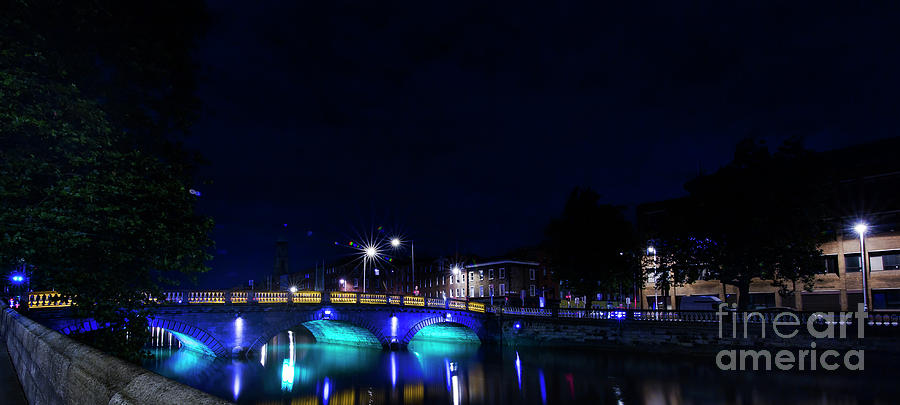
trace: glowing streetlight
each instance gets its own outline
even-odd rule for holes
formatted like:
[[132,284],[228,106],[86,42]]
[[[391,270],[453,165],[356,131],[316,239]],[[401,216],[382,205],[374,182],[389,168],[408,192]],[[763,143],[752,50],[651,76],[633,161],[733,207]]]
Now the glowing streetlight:
[[868,297],[867,278],[868,278],[866,262],[865,235],[868,229],[868,224],[861,222],[855,225],[853,229],[859,235],[860,245],[860,259],[862,275],[863,303],[863,310],[868,312],[868,303],[869,301]]
[[[413,285],[415,286],[415,267],[414,244],[414,240],[409,240],[410,244],[411,252],[411,268],[412,276],[411,280]],[[394,237],[390,239],[391,246],[395,249],[399,248],[404,242],[398,237]]]
[[342,292],[343,290],[344,292],[345,283],[347,282],[343,278],[339,280],[339,284]]
[[295,293],[297,293],[298,289],[296,286],[291,286],[289,289],[292,294]]
[[365,293],[366,291],[366,270],[368,260],[373,260],[373,261],[377,259],[379,253],[375,245],[369,245],[364,248],[363,253],[364,251],[363,264],[363,281],[362,292]]
[[451,270],[454,275],[458,275],[460,273],[460,269],[458,265],[453,265],[455,266],[452,266]]

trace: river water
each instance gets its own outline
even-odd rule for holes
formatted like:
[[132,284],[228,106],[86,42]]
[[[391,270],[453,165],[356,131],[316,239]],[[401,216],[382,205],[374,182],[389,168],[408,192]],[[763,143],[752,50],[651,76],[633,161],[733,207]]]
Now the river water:
[[866,357],[866,371],[808,371],[804,372],[722,371],[716,367],[714,359],[539,348],[483,346],[441,342],[413,341],[407,351],[392,352],[334,344],[319,344],[301,331],[280,334],[267,344],[264,351],[250,360],[217,360],[178,347],[177,341],[164,336],[150,349],[155,356],[146,362],[145,367],[158,373],[225,399],[244,404],[429,404],[553,404],[574,403],[597,404],[788,404],[793,405],[900,404],[900,376],[893,362],[874,356]]

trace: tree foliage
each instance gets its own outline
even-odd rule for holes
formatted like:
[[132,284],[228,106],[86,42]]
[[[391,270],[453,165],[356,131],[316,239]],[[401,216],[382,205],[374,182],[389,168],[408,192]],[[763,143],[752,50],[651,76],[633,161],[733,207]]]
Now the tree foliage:
[[639,268],[639,256],[635,254],[638,243],[633,227],[625,218],[622,207],[599,203],[600,195],[589,189],[575,188],[569,196],[561,216],[551,221],[546,230],[546,246],[554,268],[561,279],[566,281],[577,294],[590,296],[598,292],[611,292],[628,291],[634,285],[636,272]]
[[762,142],[748,139],[738,145],[733,162],[713,174],[699,177],[686,184],[689,195],[673,216],[674,220],[660,237],[658,252],[670,262],[674,283],[690,282],[699,278],[715,279],[738,288],[740,292],[739,306],[745,308],[748,304],[750,281],[755,278],[772,281],[784,296],[792,295],[795,284],[811,286],[815,273],[822,270],[820,245],[828,240],[826,184],[815,171],[820,165],[813,154],[805,150],[799,140],[789,140],[773,153]]
[[[92,345],[133,361],[139,360],[147,332],[147,310],[143,306],[148,296],[158,295],[160,287],[174,281],[178,274],[205,272],[212,220],[195,213],[196,196],[189,193],[196,160],[166,138],[176,120],[193,115],[195,106],[174,101],[184,88],[167,82],[175,77],[167,73],[173,50],[157,49],[167,41],[140,42],[162,28],[140,33],[141,27],[105,26],[101,24],[122,17],[140,18],[132,10],[110,2],[14,2],[4,5],[0,39],[0,259],[8,264],[24,261],[33,268],[32,284],[39,288],[53,289],[74,298],[76,315],[94,318],[102,329],[79,336]],[[143,58],[129,59],[128,54],[116,55],[116,49],[134,54],[146,52]],[[121,36],[91,43],[117,31]],[[173,104],[163,107],[164,100],[172,100]],[[57,20],[62,26],[50,27]]]

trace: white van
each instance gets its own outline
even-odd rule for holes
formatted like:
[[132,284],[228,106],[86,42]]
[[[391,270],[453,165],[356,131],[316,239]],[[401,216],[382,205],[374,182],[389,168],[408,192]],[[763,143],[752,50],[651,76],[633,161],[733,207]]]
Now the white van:
[[679,310],[692,311],[699,310],[703,311],[718,310],[719,306],[722,302],[722,300],[715,296],[695,295],[697,296],[685,296],[681,298],[680,303]]

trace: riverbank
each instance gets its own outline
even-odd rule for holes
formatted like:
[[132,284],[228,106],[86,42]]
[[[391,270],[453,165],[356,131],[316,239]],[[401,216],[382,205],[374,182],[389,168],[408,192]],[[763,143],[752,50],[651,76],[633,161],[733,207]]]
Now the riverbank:
[[0,303],[0,340],[6,345],[12,365],[25,397],[31,404],[136,404],[159,405],[179,403],[210,405],[225,405],[227,402],[96,350],[39,324]]

